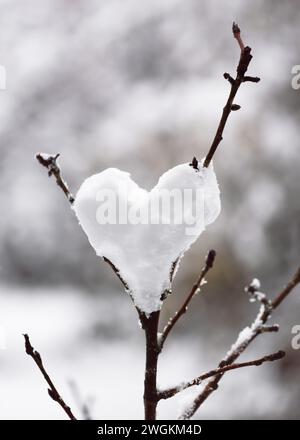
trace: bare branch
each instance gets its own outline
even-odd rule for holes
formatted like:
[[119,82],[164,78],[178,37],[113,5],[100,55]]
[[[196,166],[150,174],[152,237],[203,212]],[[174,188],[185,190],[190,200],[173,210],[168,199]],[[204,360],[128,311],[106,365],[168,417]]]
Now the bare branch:
[[57,159],[61,155],[58,153],[54,155],[50,155],[43,153],[38,153],[37,155],[36,153],[36,158],[42,166],[46,167],[48,171],[48,176],[51,177],[52,175],[55,177],[57,185],[60,187],[71,204],[73,204],[75,199],[74,197],[71,193],[66,183],[63,179],[61,175],[61,171],[57,163]]
[[[248,327],[248,336],[244,338],[240,338],[240,334],[237,340],[220,363],[218,367],[219,368],[233,364],[236,359],[240,356],[257,336],[264,333],[265,325],[271,315],[272,311],[278,307],[282,302],[300,282],[300,269],[299,267],[295,274],[287,285],[275,298],[272,302],[263,300],[259,311],[253,323],[249,329]],[[190,409],[184,415],[184,419],[190,419],[209,396],[218,388],[218,384],[222,378],[224,373],[220,373],[210,380],[201,393],[199,393]]]
[[44,367],[40,354],[32,346],[28,335],[24,333],[25,345],[25,350],[28,355],[31,356],[41,372],[44,378],[49,386],[48,391],[49,396],[62,407],[62,408],[71,420],[76,420],[76,419],[72,412],[70,407],[65,403],[54,384]]
[[245,76],[244,75],[242,83],[243,82],[252,82],[257,83],[261,80],[260,79],[259,77]]
[[233,22],[232,29],[233,35],[236,39],[240,47],[242,53],[245,48],[244,44],[241,38],[241,32],[239,27],[237,23]]
[[272,302],[272,308],[275,309],[276,309],[289,294],[300,282],[300,267],[299,267],[291,281],[286,285],[286,286],[277,296]]
[[245,46],[241,37],[241,32],[239,26],[234,22],[232,28],[234,37],[237,41],[239,45],[241,52],[239,62],[237,68],[237,74],[235,79],[228,73],[224,73],[224,78],[228,80],[231,86],[229,95],[227,101],[223,110],[221,118],[214,138],[208,153],[205,159],[203,166],[208,167],[219,145],[223,138],[223,133],[226,123],[231,112],[238,109],[234,103],[234,99],[241,84],[248,81],[254,82],[258,82],[260,79],[257,77],[245,77],[248,67],[252,58],[251,51],[251,47]]
[[182,315],[187,311],[190,302],[197,291],[200,287],[205,277],[208,272],[213,266],[216,255],[216,253],[214,250],[210,250],[207,255],[205,265],[202,269],[199,278],[193,286],[182,306],[168,322],[164,329],[160,339],[159,350],[161,351],[166,340],[169,334]]
[[285,355],[285,351],[278,351],[278,352],[271,354],[255,360],[241,363],[235,363],[221,367],[219,367],[206,373],[204,373],[190,381],[179,385],[180,386],[170,388],[159,393],[159,399],[167,399],[172,397],[178,393],[184,390],[193,386],[198,385],[204,380],[216,375],[225,373],[225,372],[242,368],[252,366],[259,366],[266,362],[270,362],[282,359]]
[[271,326],[266,325],[262,326],[260,330],[261,333],[263,333],[278,332],[279,330],[279,325],[277,324],[273,324],[275,325],[269,325]]
[[229,73],[225,72],[223,75],[226,80],[228,80],[231,85],[233,85],[235,80],[234,79]]

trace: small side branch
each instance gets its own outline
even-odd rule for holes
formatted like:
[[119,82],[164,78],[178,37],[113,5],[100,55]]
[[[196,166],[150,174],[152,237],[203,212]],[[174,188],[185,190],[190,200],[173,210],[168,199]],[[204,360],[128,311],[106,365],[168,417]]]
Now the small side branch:
[[292,279],[286,286],[277,296],[272,302],[272,308],[275,309],[277,308],[290,293],[300,282],[300,266]]
[[216,254],[215,250],[210,250],[207,255],[205,265],[202,269],[199,278],[193,286],[182,306],[168,322],[164,329],[160,339],[159,350],[161,351],[166,340],[169,334],[182,315],[187,311],[190,302],[200,287],[205,277],[208,272],[213,266],[215,260]]
[[285,355],[285,351],[278,351],[278,352],[271,354],[255,360],[241,363],[236,363],[215,369],[201,375],[188,382],[186,382],[177,387],[173,387],[163,391],[159,392],[159,399],[167,399],[172,397],[178,393],[184,390],[193,386],[198,385],[204,380],[216,375],[225,373],[225,372],[251,366],[260,366],[264,363],[271,362],[282,359]]
[[275,325],[265,325],[261,326],[260,333],[267,333],[278,332],[279,330],[279,325],[277,324],[273,324]]
[[227,101],[223,109],[222,115],[214,138],[208,153],[205,159],[203,166],[208,167],[219,145],[223,138],[223,133],[229,116],[231,112],[241,109],[239,105],[233,102],[239,88],[243,82],[252,82],[256,83],[260,81],[260,78],[256,77],[244,76],[252,59],[251,51],[251,47],[245,46],[241,37],[241,32],[239,26],[234,22],[232,29],[234,38],[236,39],[240,47],[241,53],[238,65],[236,78],[234,78],[228,73],[224,73],[224,78],[229,81],[231,87]]
[[[281,292],[277,295],[273,301],[268,300],[264,294],[260,294],[252,284],[245,290],[252,294],[256,294],[257,299],[261,304],[260,309],[256,317],[251,326],[247,328],[241,333],[236,341],[223,359],[219,364],[218,369],[232,365],[235,361],[260,334],[270,331],[278,331],[278,325],[268,326],[266,324],[272,313],[287,297],[300,282],[300,268],[298,268],[295,274]],[[192,405],[186,413],[185,411],[183,418],[186,419],[190,419],[205,401],[218,387],[218,385],[225,372],[221,372],[213,377],[195,399]]]
[[243,78],[243,82],[250,82],[257,83],[261,80],[260,79],[259,77],[245,76]]
[[48,393],[51,398],[60,405],[65,412],[71,420],[76,420],[76,419],[72,412],[70,407],[65,403],[54,384],[44,367],[42,359],[39,353],[32,346],[28,335],[24,333],[25,345],[25,350],[28,355],[31,356],[34,361],[42,374],[49,387],[48,389]]
[[53,175],[56,180],[57,185],[61,188],[70,203],[73,204],[75,199],[73,195],[71,193],[66,183],[63,179],[61,175],[61,171],[60,168],[57,163],[57,159],[61,155],[58,153],[54,155],[50,155],[43,153],[38,153],[37,155],[36,153],[36,158],[42,166],[44,166],[48,171],[48,176],[50,177]]

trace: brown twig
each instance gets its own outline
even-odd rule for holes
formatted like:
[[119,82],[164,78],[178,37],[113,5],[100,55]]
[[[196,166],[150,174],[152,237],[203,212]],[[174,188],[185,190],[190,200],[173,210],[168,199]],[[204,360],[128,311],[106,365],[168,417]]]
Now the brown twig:
[[172,397],[178,393],[184,390],[193,386],[198,385],[204,380],[216,375],[225,373],[225,372],[246,367],[253,366],[259,366],[266,362],[270,362],[282,359],[285,355],[285,351],[278,351],[278,352],[271,354],[255,360],[241,363],[235,363],[221,367],[215,369],[201,375],[188,382],[183,383],[179,386],[170,388],[159,393],[159,399],[167,399]]
[[278,332],[279,330],[279,325],[277,324],[273,324],[275,325],[263,325],[260,330],[260,333],[265,333]]
[[61,175],[61,171],[57,163],[57,159],[61,155],[58,153],[54,155],[50,155],[43,153],[38,153],[37,155],[36,153],[36,158],[42,166],[44,166],[48,171],[48,176],[51,177],[52,175],[55,177],[57,185],[61,188],[64,193],[71,204],[73,204],[75,199],[74,198],[74,197],[71,193],[66,183],[63,179]]
[[277,296],[272,302],[272,308],[275,309],[276,309],[289,294],[294,288],[296,285],[300,283],[300,266],[292,279],[281,292],[281,293],[277,295]]
[[237,41],[240,47],[241,53],[239,61],[237,68],[237,74],[235,79],[228,73],[224,73],[224,78],[228,80],[231,86],[229,96],[223,110],[221,118],[214,138],[208,153],[204,161],[203,167],[208,167],[219,145],[223,138],[223,132],[227,121],[231,111],[236,111],[241,107],[233,103],[234,99],[241,84],[248,81],[254,82],[258,82],[260,79],[257,77],[245,77],[248,67],[252,58],[251,52],[251,48],[249,46],[245,46],[241,37],[241,32],[239,26],[234,22],[232,29],[234,37]]
[[180,309],[176,312],[174,316],[170,319],[164,329],[159,342],[159,351],[161,351],[166,340],[169,334],[182,315],[187,311],[190,302],[199,288],[209,270],[213,267],[214,261],[216,256],[216,252],[214,250],[210,250],[207,255],[205,265],[202,269],[199,278],[193,286],[191,290]]
[[[219,363],[218,368],[222,368],[229,365],[233,364],[238,357],[242,354],[254,339],[260,334],[264,333],[264,329],[269,328],[265,325],[272,313],[300,282],[300,269],[299,267],[295,274],[284,289],[277,295],[273,301],[265,301],[264,297],[262,297],[261,307],[254,321],[249,329],[249,333],[248,337],[241,340],[238,338],[221,362]],[[219,382],[222,378],[224,373],[220,373],[213,377],[195,399],[192,406],[189,409],[183,416],[184,419],[190,419],[204,402],[218,387]],[[273,330],[279,326],[271,326],[273,332],[278,330]]]
[[240,29],[237,23],[233,22],[232,29],[233,34],[237,41],[240,47],[242,53],[245,48],[243,41],[242,41],[240,33],[241,33]]
[[70,407],[65,403],[47,372],[44,367],[42,359],[39,353],[32,346],[28,335],[24,333],[25,345],[25,350],[28,355],[31,356],[41,372],[44,378],[49,386],[48,391],[49,396],[62,407],[62,408],[71,420],[76,420],[76,419],[72,412]]

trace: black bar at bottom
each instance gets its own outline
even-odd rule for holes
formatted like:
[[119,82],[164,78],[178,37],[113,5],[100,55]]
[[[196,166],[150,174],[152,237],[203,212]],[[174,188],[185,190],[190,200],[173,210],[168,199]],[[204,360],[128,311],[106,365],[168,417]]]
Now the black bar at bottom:
[[153,438],[159,436],[166,438],[173,438],[177,437],[184,438],[214,439],[218,438],[243,439],[246,434],[247,437],[256,436],[253,438],[262,438],[264,434],[269,438],[274,434],[278,436],[279,432],[286,433],[292,429],[298,428],[295,425],[300,421],[285,421],[281,420],[273,421],[265,421],[261,420],[251,421],[250,420],[224,421],[219,420],[215,421],[206,420],[204,421],[157,421],[153,422],[135,421],[62,421],[4,420],[0,421],[0,438],[9,438],[12,436],[19,438],[41,439],[48,437],[70,438],[79,436],[83,439],[110,439]]

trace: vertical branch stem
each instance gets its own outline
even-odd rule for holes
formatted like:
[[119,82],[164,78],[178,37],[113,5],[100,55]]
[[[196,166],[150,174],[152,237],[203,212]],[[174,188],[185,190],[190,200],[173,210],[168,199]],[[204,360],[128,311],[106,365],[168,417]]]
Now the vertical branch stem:
[[236,23],[233,23],[232,29],[234,37],[237,41],[241,51],[239,62],[237,68],[237,74],[235,79],[231,77],[231,75],[227,73],[224,74],[224,78],[228,80],[231,86],[229,96],[223,110],[221,118],[214,138],[208,153],[205,159],[203,166],[208,167],[219,145],[223,138],[223,132],[231,111],[235,111],[240,109],[240,106],[233,102],[236,95],[242,83],[247,81],[254,82],[259,82],[259,77],[244,77],[252,58],[250,46],[245,46],[242,40],[240,29]]
[[156,420],[156,409],[158,401],[157,382],[157,367],[159,351],[157,337],[160,311],[157,311],[150,314],[148,318],[144,315],[142,315],[142,324],[145,332],[146,342],[146,363],[145,368],[144,391],[144,398],[145,420]]

